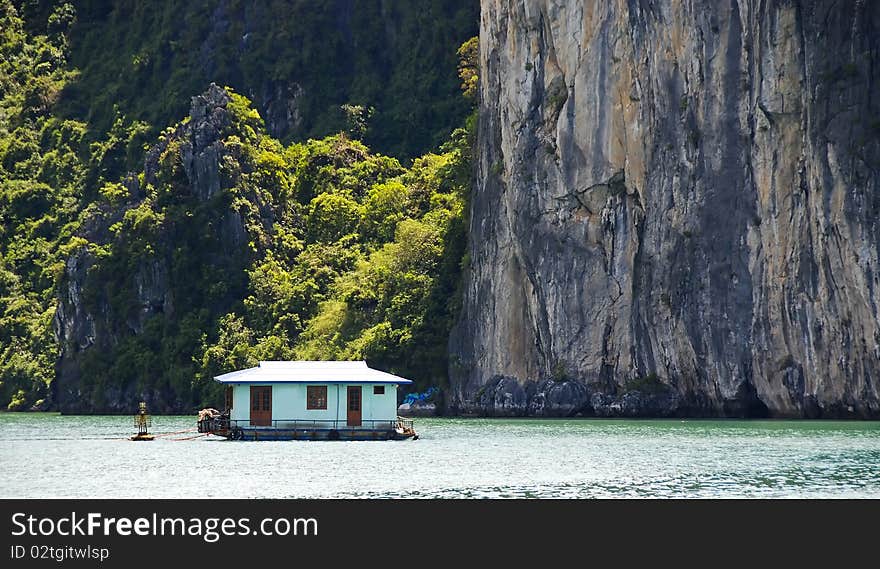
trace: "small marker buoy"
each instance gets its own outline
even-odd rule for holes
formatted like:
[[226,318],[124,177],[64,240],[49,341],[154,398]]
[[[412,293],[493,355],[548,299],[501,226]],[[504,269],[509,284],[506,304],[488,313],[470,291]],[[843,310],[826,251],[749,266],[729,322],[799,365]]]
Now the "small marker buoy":
[[129,438],[133,441],[152,441],[155,437],[148,433],[148,427],[151,426],[151,419],[146,409],[146,402],[139,402],[139,411],[134,417],[134,424],[138,429],[138,433]]

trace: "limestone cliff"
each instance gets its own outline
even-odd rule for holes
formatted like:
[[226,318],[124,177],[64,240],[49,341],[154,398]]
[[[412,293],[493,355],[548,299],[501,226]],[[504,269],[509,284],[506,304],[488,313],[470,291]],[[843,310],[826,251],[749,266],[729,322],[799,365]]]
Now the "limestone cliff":
[[452,405],[457,411],[504,415],[706,415],[822,417],[880,417],[880,321],[878,315],[880,168],[880,2],[698,1],[483,0],[481,19],[481,96],[477,183],[472,201],[470,268],[461,320],[450,341]]

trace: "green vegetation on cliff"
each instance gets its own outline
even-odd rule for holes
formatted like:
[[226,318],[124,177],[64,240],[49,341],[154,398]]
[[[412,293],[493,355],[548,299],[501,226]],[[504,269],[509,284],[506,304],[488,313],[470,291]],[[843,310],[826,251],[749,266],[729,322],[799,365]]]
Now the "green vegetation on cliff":
[[[62,281],[80,292],[78,299],[63,299],[61,327],[75,338],[65,349],[84,343],[70,314],[89,314],[88,350],[65,354],[66,365],[76,367],[78,403],[64,398],[63,406],[75,409],[112,409],[143,393],[157,410],[175,410],[216,402],[218,394],[212,376],[255,364],[261,359],[366,359],[374,365],[413,377],[422,385],[446,383],[446,342],[456,311],[465,233],[464,215],[470,167],[470,135],[462,128],[440,154],[427,154],[404,168],[397,159],[371,153],[367,147],[343,134],[284,146],[266,134],[262,120],[245,98],[228,90],[165,135],[130,191],[121,184],[95,205],[84,225],[90,228],[72,258],[86,271],[70,270]],[[200,147],[196,141],[206,140],[216,125],[222,125],[215,141]],[[219,149],[218,171],[211,172],[211,148]]]
[[276,0],[252,2],[237,0],[171,0],[158,4],[132,0],[76,0],[76,17],[71,36],[71,59],[81,76],[68,85],[60,109],[105,130],[114,121],[113,109],[160,128],[186,114],[189,97],[202,91],[210,82],[228,85],[253,101],[266,121],[269,133],[285,142],[321,137],[343,130],[346,117],[340,106],[348,104],[375,108],[364,142],[372,148],[404,160],[420,155],[440,145],[470,111],[459,94],[455,73],[458,45],[477,33],[479,10],[478,0],[428,0],[340,1]]
[[[444,384],[446,376],[446,340],[456,312],[465,229],[464,212],[467,186],[461,183],[462,173],[469,170],[469,154],[465,132],[440,155],[430,154],[419,159],[407,170],[395,160],[369,154],[365,147],[342,136],[291,146],[286,153],[291,165],[295,199],[289,202],[289,218],[301,221],[276,226],[276,236],[285,242],[257,259],[248,271],[248,293],[241,305],[221,318],[218,337],[205,342],[196,376],[206,383],[215,374],[255,363],[260,359],[365,359],[382,368],[394,370],[427,384]],[[308,177],[317,164],[322,165],[318,179]]]
[[30,31],[14,5],[6,0],[0,1],[0,405],[14,409],[40,406],[48,397],[58,351],[51,327],[56,305],[56,289],[79,224],[80,213],[93,197],[92,189],[119,170],[119,163],[135,146],[143,125],[115,120],[107,134],[96,138],[82,121],[58,118],[52,111],[65,85],[77,76],[68,64],[68,32],[76,14],[71,5],[63,3],[47,13],[38,32]]
[[[57,407],[86,411],[128,409],[132,398],[147,398],[157,411],[185,410],[217,400],[211,376],[270,358],[367,359],[374,365],[412,377],[421,385],[445,383],[447,336],[458,306],[473,131],[472,102],[461,96],[456,75],[457,57],[474,58],[473,47],[456,52],[462,30],[472,32],[471,9],[433,1],[417,9],[404,3],[342,8],[329,3],[315,10],[300,2],[272,2],[258,9],[231,2],[174,3],[152,12],[133,2],[0,2],[0,407],[14,409]],[[256,105],[232,88],[208,90],[191,108],[208,109],[162,131],[211,80],[223,81],[262,100]],[[271,97],[298,89],[295,104],[280,114]],[[249,36],[245,55],[231,37]],[[426,18],[435,18],[424,38],[418,33]],[[398,157],[371,152],[369,143]],[[378,32],[391,20],[401,28]]]

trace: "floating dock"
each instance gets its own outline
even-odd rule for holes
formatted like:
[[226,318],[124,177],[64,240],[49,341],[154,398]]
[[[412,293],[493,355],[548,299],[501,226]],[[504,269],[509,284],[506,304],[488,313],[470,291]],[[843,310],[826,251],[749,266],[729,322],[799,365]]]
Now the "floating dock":
[[400,417],[392,421],[379,421],[363,422],[360,426],[354,427],[347,426],[346,421],[322,421],[297,419],[273,420],[271,425],[252,426],[248,421],[230,420],[228,414],[220,414],[212,416],[206,414],[201,416],[198,422],[198,432],[224,437],[230,440],[267,441],[294,440],[395,440],[418,439],[412,419]]

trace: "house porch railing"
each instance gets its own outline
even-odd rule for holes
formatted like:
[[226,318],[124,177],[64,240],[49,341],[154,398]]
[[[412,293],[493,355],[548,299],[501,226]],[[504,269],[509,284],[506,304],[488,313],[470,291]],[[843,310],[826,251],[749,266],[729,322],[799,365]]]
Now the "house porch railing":
[[414,428],[412,419],[398,417],[394,420],[362,420],[360,425],[349,425],[346,419],[327,420],[313,419],[272,419],[269,424],[261,425],[252,425],[250,419],[236,420],[231,420],[226,413],[217,417],[211,417],[198,421],[198,432],[219,432],[228,431],[236,428],[247,429],[268,428],[288,430],[355,430],[359,429],[372,430],[400,430],[404,432],[412,432]]

